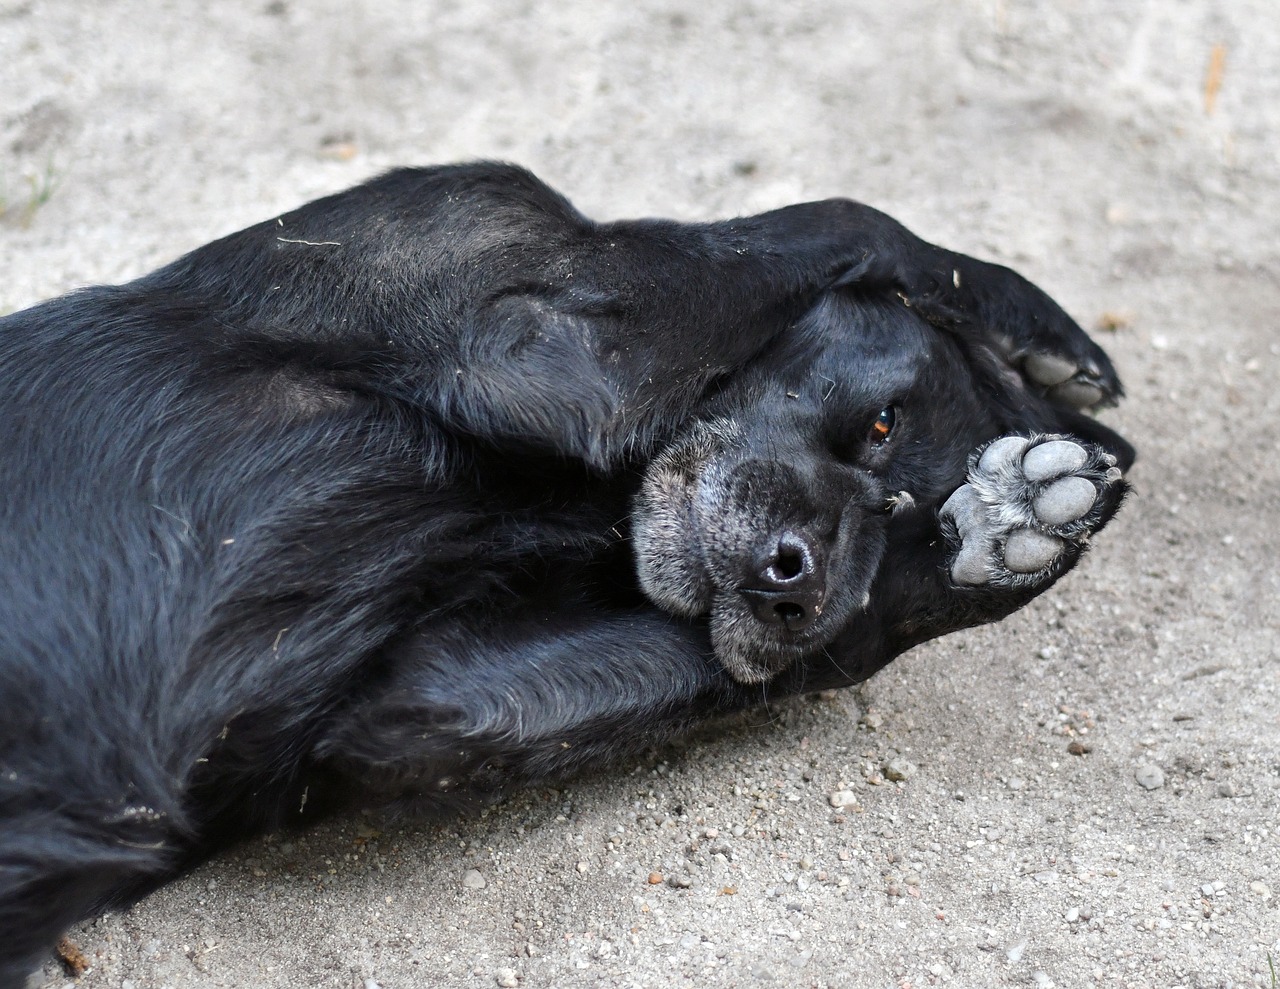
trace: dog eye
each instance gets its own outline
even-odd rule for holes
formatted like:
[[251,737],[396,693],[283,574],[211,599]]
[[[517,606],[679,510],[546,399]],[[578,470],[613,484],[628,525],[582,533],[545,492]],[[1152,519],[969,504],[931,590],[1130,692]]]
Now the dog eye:
[[894,406],[887,406],[881,410],[871,426],[868,435],[869,440],[875,445],[882,444],[888,440],[893,430],[896,420],[896,412]]

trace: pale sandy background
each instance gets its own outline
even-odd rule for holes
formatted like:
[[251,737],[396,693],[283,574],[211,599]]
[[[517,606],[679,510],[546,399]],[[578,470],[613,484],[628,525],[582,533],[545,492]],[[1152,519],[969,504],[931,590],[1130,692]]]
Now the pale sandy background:
[[[93,964],[84,987],[852,986],[1272,986],[1267,954],[1280,961],[1280,497],[1277,493],[1280,261],[1280,15],[1274,1],[637,2],[234,0],[191,2],[0,0],[0,312],[82,284],[133,277],[205,240],[396,165],[496,156],[528,164],[594,215],[720,216],[840,193],[890,210],[931,240],[1020,267],[1104,337],[1129,385],[1130,400],[1108,418],[1140,445],[1136,496],[1081,569],[1039,604],[999,627],[951,638],[902,659],[859,692],[787,704],[689,746],[564,788],[528,792],[479,819],[405,830],[360,817],[300,839],[263,841],[218,861],[134,908],[73,932]],[[880,766],[896,753],[916,767],[906,782],[881,782]],[[850,788],[858,806],[837,816],[827,797]],[[32,984],[68,985],[53,963]],[[652,871],[689,885],[647,884]]]

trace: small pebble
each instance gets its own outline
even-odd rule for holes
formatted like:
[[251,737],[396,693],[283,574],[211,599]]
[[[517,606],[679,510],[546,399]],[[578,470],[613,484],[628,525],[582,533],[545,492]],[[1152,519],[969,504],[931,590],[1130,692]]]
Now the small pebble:
[[1077,756],[1082,756],[1087,754],[1092,751],[1092,747],[1088,744],[1079,740],[1074,740],[1068,744],[1067,749],[1068,753]]
[[662,874],[656,871],[650,873],[647,878],[648,885],[658,885],[662,883],[664,878]]
[[1217,788],[1218,797],[1229,798],[1233,798],[1237,796],[1238,792],[1233,784],[1228,781],[1220,782]]
[[487,883],[483,875],[477,869],[469,869],[464,874],[462,881],[463,887],[469,889],[482,889],[486,887]]
[[1143,763],[1135,772],[1135,779],[1142,788],[1149,790],[1156,790],[1164,786],[1165,780],[1164,774],[1159,766],[1149,763]]
[[1028,943],[1025,939],[1017,943],[1008,949],[1006,953],[1007,961],[1011,964],[1017,964],[1021,959]]
[[518,975],[512,968],[500,968],[495,970],[494,975],[495,981],[497,985],[506,989],[512,989],[518,985]]
[[1032,975],[1033,982],[1037,989],[1051,989],[1055,984],[1052,978],[1044,970],[1036,970]]
[[689,889],[693,884],[692,880],[689,876],[681,874],[677,874],[667,878],[667,883],[670,887],[678,889]]
[[1260,897],[1265,901],[1270,899],[1271,895],[1270,890],[1266,884],[1260,881],[1254,881],[1250,883],[1249,889],[1252,893]]
[[855,805],[857,800],[856,795],[850,790],[839,790],[829,795],[829,804],[834,808],[839,809]]
[[1079,921],[1080,917],[1080,912],[1078,908],[1072,907],[1065,913],[1065,919],[1067,923],[1075,923]]
[[917,766],[905,759],[900,757],[892,759],[885,763],[882,769],[885,777],[892,781],[903,781],[916,774]]

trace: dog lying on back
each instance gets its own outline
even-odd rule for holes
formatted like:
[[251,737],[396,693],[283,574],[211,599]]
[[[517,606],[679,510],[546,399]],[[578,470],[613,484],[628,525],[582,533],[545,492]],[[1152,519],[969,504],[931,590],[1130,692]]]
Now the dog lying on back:
[[1117,398],[1120,386],[1105,356],[1047,296],[1011,272],[929,246],[877,211],[838,199],[710,225],[652,221],[594,224],[523,170],[483,164],[397,172],[212,243],[133,283],[79,292],[0,319],[0,478],[0,914],[0,988],[18,984],[64,927],[106,905],[134,898],[227,841],[374,798],[431,807],[453,791],[570,772],[759,700],[764,679],[773,693],[855,682],[922,640],[1010,613],[1061,576],[1119,504],[1130,448],[1077,410]]

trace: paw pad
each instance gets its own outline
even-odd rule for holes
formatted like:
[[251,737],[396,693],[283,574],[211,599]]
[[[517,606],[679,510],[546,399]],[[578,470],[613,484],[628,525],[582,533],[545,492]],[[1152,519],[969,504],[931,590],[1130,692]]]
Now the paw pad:
[[1004,549],[1004,564],[1012,573],[1035,573],[1047,567],[1063,551],[1063,540],[1033,529],[1020,529],[1011,533],[1006,541]]
[[1059,525],[1079,519],[1091,508],[1097,497],[1097,490],[1088,478],[1074,475],[1061,478],[1048,485],[1033,501],[1034,514],[1044,523],[1050,525]]
[[993,441],[972,457],[968,479],[948,500],[939,513],[944,531],[954,550],[950,571],[953,582],[961,586],[1022,587],[1053,581],[1076,561],[1089,537],[1112,517],[1126,488],[1113,458],[1094,444],[1058,436],[1027,437],[1006,436]]
[[1075,442],[1064,440],[1051,440],[1042,443],[1027,452],[1023,458],[1022,468],[1027,480],[1034,482],[1043,481],[1079,470],[1087,463],[1088,454],[1084,447]]
[[1107,381],[1100,369],[1087,361],[1082,365],[1057,354],[1047,353],[1031,353],[1024,359],[1022,366],[1023,373],[1033,382],[1043,388],[1050,399],[1062,405],[1081,410],[1092,408],[1108,400],[1113,401],[1118,391],[1118,381]]

